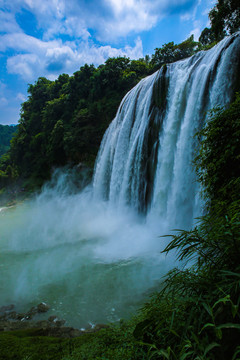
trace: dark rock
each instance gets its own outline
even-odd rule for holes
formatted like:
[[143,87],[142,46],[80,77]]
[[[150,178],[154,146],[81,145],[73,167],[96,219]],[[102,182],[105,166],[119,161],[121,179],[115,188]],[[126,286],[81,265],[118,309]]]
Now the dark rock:
[[6,320],[7,319],[7,315],[5,312],[5,314],[0,316],[0,321]]
[[47,312],[50,308],[50,306],[43,302],[37,305],[37,312],[42,313]]
[[105,324],[97,324],[93,326],[92,327],[87,329],[82,332],[87,333],[94,333],[100,331],[100,330],[105,328],[109,328],[109,326]]
[[16,314],[16,320],[18,320],[23,321],[25,318],[25,313],[18,313],[20,314]]
[[37,307],[33,307],[26,313],[26,317],[27,315],[30,319],[31,318],[39,312]]
[[94,328],[95,331],[100,331],[98,330],[109,328],[109,325],[103,324],[96,324]]
[[7,316],[8,319],[15,319],[16,320],[18,316],[19,315],[15,312],[17,311],[14,311],[10,312]]
[[2,308],[0,308],[0,313],[5,313],[5,312],[13,310],[14,307],[16,307],[12,304],[9,305],[0,307]]
[[46,329],[49,327],[49,324],[47,320],[40,320],[42,321],[37,321],[36,323],[36,327]]
[[38,313],[43,313],[47,312],[50,308],[46,303],[42,302],[35,307],[32,307],[28,312],[24,313],[18,313],[15,311],[11,311],[14,307],[14,305],[5,306],[0,309],[3,315],[0,316],[0,331],[29,330],[33,330],[35,335],[40,336],[48,336],[66,338],[72,338],[80,336],[84,334],[93,333],[100,331],[102,329],[110,327],[104,324],[100,324],[92,325],[86,330],[81,330],[70,327],[64,327],[65,320],[58,319],[55,315],[50,316],[48,320],[32,321],[32,317]]
[[50,322],[56,322],[58,320],[57,316],[56,316],[53,315],[49,317],[48,320]]
[[56,322],[55,320],[55,325],[58,327],[60,327],[64,325],[65,324],[65,320],[57,320]]

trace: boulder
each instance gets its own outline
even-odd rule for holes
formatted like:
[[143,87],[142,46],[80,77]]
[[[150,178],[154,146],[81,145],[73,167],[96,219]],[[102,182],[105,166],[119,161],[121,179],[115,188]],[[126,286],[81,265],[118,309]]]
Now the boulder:
[[42,313],[47,312],[50,308],[50,306],[43,302],[41,302],[41,303],[37,305],[37,312]]

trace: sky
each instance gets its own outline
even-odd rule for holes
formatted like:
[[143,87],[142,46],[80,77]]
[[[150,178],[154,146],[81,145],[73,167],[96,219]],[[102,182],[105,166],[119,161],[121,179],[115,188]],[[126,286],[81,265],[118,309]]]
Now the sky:
[[202,30],[209,25],[208,12],[214,6],[215,0],[10,0],[0,0],[0,124],[14,124],[18,122],[22,102],[27,100],[28,84],[33,84],[41,75],[53,81],[63,72],[71,75],[86,63],[97,66],[104,63],[108,57],[126,56],[132,59],[137,59],[154,53],[154,49],[172,41],[179,44],[193,34],[196,41]]

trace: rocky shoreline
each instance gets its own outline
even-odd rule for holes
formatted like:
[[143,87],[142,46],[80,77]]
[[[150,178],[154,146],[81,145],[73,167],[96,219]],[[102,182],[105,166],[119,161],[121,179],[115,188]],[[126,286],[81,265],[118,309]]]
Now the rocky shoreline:
[[41,336],[46,336],[66,338],[72,338],[81,336],[85,334],[94,333],[104,328],[108,328],[108,325],[102,324],[97,324],[90,327],[86,329],[77,329],[72,327],[64,326],[65,320],[60,319],[56,316],[53,315],[48,317],[46,320],[35,320],[34,317],[39,314],[47,313],[50,308],[50,306],[43,302],[42,302],[25,313],[17,313],[13,304],[0,307],[0,332],[23,330],[34,330],[34,335]]

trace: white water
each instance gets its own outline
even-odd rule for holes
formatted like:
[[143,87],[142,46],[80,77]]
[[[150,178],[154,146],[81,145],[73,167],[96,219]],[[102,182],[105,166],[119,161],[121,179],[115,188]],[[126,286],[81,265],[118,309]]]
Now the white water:
[[214,106],[227,104],[233,95],[235,78],[239,64],[240,41],[239,36],[225,39],[210,51],[199,53],[193,57],[171,65],[143,80],[125,96],[116,116],[105,135],[98,156],[93,184],[80,193],[73,192],[70,176],[59,172],[56,182],[45,187],[39,196],[14,208],[0,210],[0,305],[15,303],[18,311],[24,311],[43,300],[52,306],[51,313],[67,320],[68,324],[78,327],[86,326],[88,322],[99,322],[114,321],[131,314],[158,283],[161,276],[174,266],[174,253],[166,257],[159,252],[165,247],[167,240],[158,236],[170,233],[173,228],[190,228],[201,211],[198,186],[191,164],[196,145],[193,135],[204,124],[206,111]]
[[[173,227],[188,228],[192,226],[195,218],[201,213],[198,186],[192,166],[196,145],[194,135],[204,124],[207,111],[214,107],[227,105],[232,99],[237,72],[239,66],[240,40],[238,35],[226,39],[207,52],[200,52],[191,58],[171,64],[143,80],[125,96],[114,119],[104,137],[97,159],[93,185],[95,198],[102,198],[108,200],[110,204],[121,208],[122,205],[128,205],[133,208],[147,212],[147,221],[156,220],[164,226],[166,231]],[[160,98],[161,105],[156,105]],[[158,100],[154,102],[156,96]]]

